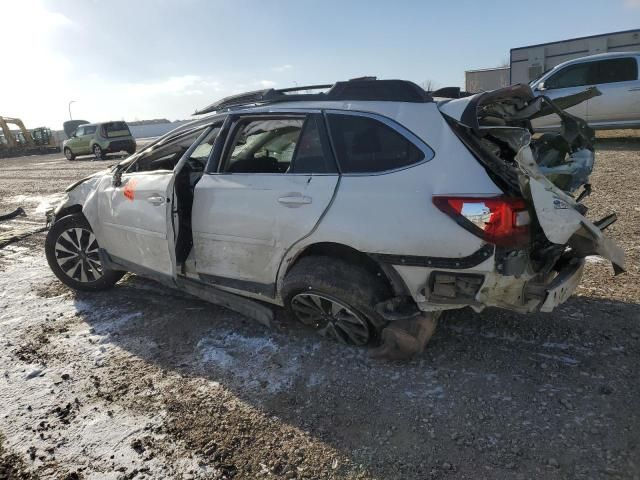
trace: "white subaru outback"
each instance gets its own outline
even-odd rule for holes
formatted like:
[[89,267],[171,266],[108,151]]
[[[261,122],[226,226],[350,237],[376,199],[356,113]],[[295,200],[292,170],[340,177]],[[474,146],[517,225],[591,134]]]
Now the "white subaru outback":
[[[552,101],[543,96],[535,97],[528,85],[517,85],[464,98],[441,98],[408,81],[365,78],[325,85],[262,91],[228,97],[196,113],[201,118],[172,132],[118,164],[67,187],[67,197],[53,212],[45,249],[51,269],[63,283],[78,290],[100,290],[113,286],[127,270],[268,322],[273,314],[265,302],[286,307],[290,313],[322,334],[345,343],[363,345],[385,337],[384,330],[413,318],[435,318],[440,311],[468,306],[478,310],[493,305],[520,312],[549,311],[569,297],[581,279],[585,256],[598,255],[611,260],[615,274],[624,270],[624,253],[601,232],[616,220],[615,213],[595,222],[586,219],[582,198],[591,191],[587,180],[594,164],[593,132],[584,121],[561,110],[599,94],[595,89]],[[562,118],[562,131],[532,138],[531,120],[554,112]],[[428,336],[405,327],[404,334],[422,341]]]

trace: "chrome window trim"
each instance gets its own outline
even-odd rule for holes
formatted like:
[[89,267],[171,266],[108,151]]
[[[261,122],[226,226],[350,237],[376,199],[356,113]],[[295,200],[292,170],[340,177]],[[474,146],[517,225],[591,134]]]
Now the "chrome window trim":
[[[419,162],[389,170],[366,172],[357,172],[347,173],[343,172],[340,163],[340,159],[336,156],[336,160],[340,169],[342,176],[356,177],[361,176],[374,176],[390,174],[418,166],[433,160],[436,155],[434,150],[418,136],[402,125],[394,120],[381,114],[363,111],[328,109],[324,109],[323,114],[328,126],[329,120],[327,115],[332,114],[356,116],[364,117],[379,121],[401,135],[409,141],[424,154],[424,158]],[[330,140],[333,143],[330,130],[328,127],[328,133]]]

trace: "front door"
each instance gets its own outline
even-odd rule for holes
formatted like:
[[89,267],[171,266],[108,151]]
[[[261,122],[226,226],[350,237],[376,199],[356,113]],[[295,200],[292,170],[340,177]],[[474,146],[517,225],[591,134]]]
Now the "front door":
[[[586,62],[567,66],[552,75],[545,80],[543,90],[537,90],[536,95],[544,95],[552,99],[568,96],[582,92],[590,85],[591,73],[591,63]],[[561,124],[559,115],[552,114],[533,120],[532,122],[534,129],[555,128],[559,128]],[[568,113],[586,120],[589,100],[564,110]]]
[[329,148],[322,116],[318,113],[293,115],[243,116],[233,119],[226,145],[217,164],[208,166],[208,171],[196,186],[192,222],[197,272],[204,281],[234,289],[273,296],[277,271],[282,259],[289,248],[312,231],[331,201],[339,178],[334,159]]
[[81,155],[86,154],[90,152],[89,146],[91,135],[86,132],[90,129],[90,126],[79,126],[70,140],[67,145],[72,151],[76,155]]
[[172,171],[160,171],[162,172],[125,173],[119,186],[108,184],[100,194],[99,203],[100,234],[98,235],[100,246],[105,249],[114,260],[119,263],[127,262],[161,274],[172,275],[173,271],[170,261],[167,224],[168,196],[169,185],[172,179]]
[[98,211],[99,221],[95,230],[101,248],[105,249],[113,260],[135,271],[173,277],[175,268],[170,248],[173,244],[173,228],[171,228],[171,202],[175,167],[179,161],[203,132],[204,127],[177,136],[161,145],[140,153],[121,175],[121,184],[107,183],[98,193]]

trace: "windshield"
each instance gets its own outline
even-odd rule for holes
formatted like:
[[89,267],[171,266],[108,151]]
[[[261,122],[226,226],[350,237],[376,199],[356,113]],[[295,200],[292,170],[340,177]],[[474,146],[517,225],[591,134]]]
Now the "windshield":
[[110,122],[104,124],[102,128],[105,137],[110,138],[124,136],[130,136],[131,133],[128,126],[125,122]]
[[548,69],[541,74],[533,80],[529,82],[529,86],[532,88],[534,88],[539,83],[540,79],[546,75],[548,73],[556,67],[551,67],[553,68]]

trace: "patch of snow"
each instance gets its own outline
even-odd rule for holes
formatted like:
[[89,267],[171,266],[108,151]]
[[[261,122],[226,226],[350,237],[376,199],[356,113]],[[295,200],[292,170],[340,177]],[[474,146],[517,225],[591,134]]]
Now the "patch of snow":
[[266,337],[247,337],[231,331],[221,332],[218,328],[215,332],[199,341],[197,347],[199,354],[199,360],[205,368],[214,367],[220,369],[239,380],[245,387],[265,390],[270,393],[276,393],[290,387],[297,378],[300,369],[299,356],[289,350],[286,356],[281,353],[282,348],[273,339]]
[[[139,436],[162,437],[152,431],[162,424],[164,412],[160,411],[141,413],[87,394],[93,387],[88,372],[112,358],[110,352],[118,348],[97,341],[101,336],[90,333],[85,323],[70,323],[68,337],[60,337],[60,342],[46,347],[66,354],[64,362],[28,363],[18,361],[13,351],[44,325],[53,325],[63,319],[69,320],[79,312],[96,319],[97,330],[107,332],[138,317],[142,313],[113,309],[102,309],[87,301],[78,301],[68,294],[47,298],[38,296],[32,289],[55,279],[42,255],[30,255],[28,249],[14,247],[0,250],[4,269],[0,275],[0,337],[2,341],[0,360],[0,430],[5,438],[4,447],[22,456],[27,467],[37,469],[50,459],[47,449],[53,448],[57,464],[84,468],[83,477],[90,479],[116,479],[122,476],[118,468],[142,464],[141,455],[132,448],[131,441]],[[143,461],[151,478],[180,477],[178,472],[202,471],[196,455],[167,465],[167,459],[159,455]],[[30,460],[24,453],[35,447],[36,459]]]
[[6,199],[8,203],[23,207],[28,214],[37,214],[44,215],[49,208],[54,207],[64,198],[64,193],[54,193],[56,194],[44,195],[18,195],[10,197]]

